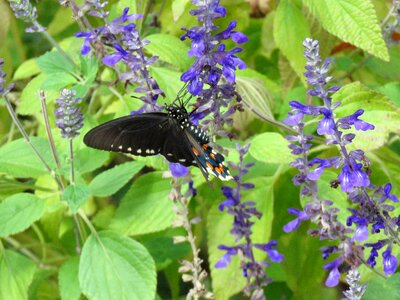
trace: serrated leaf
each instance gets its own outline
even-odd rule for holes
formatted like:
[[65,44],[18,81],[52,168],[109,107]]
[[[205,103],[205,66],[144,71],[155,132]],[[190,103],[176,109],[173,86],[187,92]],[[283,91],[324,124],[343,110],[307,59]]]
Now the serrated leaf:
[[178,67],[180,71],[186,70],[189,68],[193,60],[189,58],[187,54],[189,49],[180,39],[172,35],[163,34],[154,34],[146,37],[146,40],[148,40],[152,43],[146,45],[146,50],[152,54],[158,56],[160,60],[164,61]]
[[58,72],[60,73],[54,73],[50,76],[49,76],[42,82],[41,89],[46,90],[59,90],[77,82],[77,79],[73,76],[67,73],[63,72]]
[[276,44],[287,59],[299,78],[305,83],[304,75],[303,77],[305,63],[303,43],[303,40],[311,35],[308,23],[306,19],[299,8],[295,5],[293,1],[287,0],[279,1],[279,4],[275,14],[274,23],[274,39]]
[[128,300],[153,300],[155,296],[156,284],[156,274],[154,261],[146,248],[139,243],[127,237],[119,235],[113,232],[100,232],[97,237],[91,235],[86,241],[83,248],[79,268],[79,280],[82,291],[89,299],[96,300],[123,299]]
[[44,204],[43,200],[32,194],[24,193],[20,193],[9,197],[4,200],[0,205],[0,237],[4,237],[18,233],[26,229],[30,226],[42,216],[44,212]]
[[14,81],[28,78],[39,73],[40,71],[39,67],[37,64],[36,59],[33,58],[25,61],[18,67],[14,74],[13,79]]
[[355,133],[356,137],[348,147],[360,149],[364,151],[371,151],[380,147],[386,143],[391,132],[400,133],[400,109],[393,104],[389,98],[378,92],[369,89],[358,82],[354,82],[343,87],[332,96],[334,102],[341,101],[342,105],[338,107],[335,111],[338,118],[347,116],[352,114],[359,109],[364,109],[364,114],[358,118],[374,125],[376,129],[367,131],[347,130],[345,131]]
[[36,59],[38,65],[42,72],[48,75],[56,74],[61,73],[72,73],[73,71],[73,67],[69,61],[61,54],[57,51],[49,51],[44,54]]
[[266,132],[255,136],[251,142],[251,146],[249,152],[255,159],[268,163],[279,163],[286,164],[292,161],[294,158],[290,151],[288,147],[288,141],[281,135],[277,133],[270,132]]
[[380,26],[373,5],[370,0],[304,0],[304,2],[310,9],[310,10],[328,32],[340,38],[344,41],[352,44],[383,60],[388,61],[389,59],[388,51],[382,35]]
[[69,207],[73,213],[77,212],[77,211],[81,205],[85,202],[87,198],[90,194],[90,190],[88,186],[81,184],[72,184],[74,185],[69,185],[65,190],[63,194],[63,200],[67,202]]
[[92,195],[102,197],[110,196],[116,192],[126,184],[132,177],[134,175],[142,169],[144,165],[143,163],[135,161],[131,161],[123,164],[118,165],[97,175],[91,182],[89,186],[91,191]]
[[59,282],[61,298],[63,300],[79,300],[81,292],[79,284],[79,257],[71,257],[62,265],[59,271]]
[[28,299],[28,288],[32,281],[36,268],[35,264],[29,259],[22,255],[15,252],[8,250],[6,250],[0,253],[0,299]]
[[[0,173],[4,173],[12,176],[24,178],[29,177],[35,177],[46,174],[47,172],[43,165],[43,164],[29,145],[24,139],[19,139],[6,144],[0,148]],[[45,139],[37,137],[31,137],[31,141],[36,147],[39,152],[50,165],[52,168],[53,164],[53,161],[50,148],[48,143]]]
[[[39,92],[42,88],[43,83],[47,80],[48,76],[44,74],[40,74],[31,80],[26,86],[23,90],[21,96],[21,101],[17,109],[17,113],[23,115],[32,115],[41,111],[41,106],[40,101],[38,97]],[[47,103],[50,103],[59,96],[58,92],[54,91],[46,91],[46,97]]]
[[168,179],[162,179],[162,172],[153,172],[144,175],[134,182],[131,188],[122,199],[120,204],[112,221],[110,227],[123,233],[129,235],[136,235],[160,231],[170,227],[174,216],[172,209],[172,203],[169,197],[171,187]]

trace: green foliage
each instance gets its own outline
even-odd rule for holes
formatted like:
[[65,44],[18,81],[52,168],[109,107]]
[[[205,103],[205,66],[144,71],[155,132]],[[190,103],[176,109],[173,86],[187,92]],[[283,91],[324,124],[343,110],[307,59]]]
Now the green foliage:
[[27,299],[29,285],[31,284],[36,268],[35,263],[29,259],[22,255],[16,252],[9,250],[5,250],[0,253],[0,299]]
[[137,235],[155,232],[163,230],[171,226],[174,215],[172,208],[172,204],[168,197],[171,187],[168,179],[162,179],[162,172],[152,172],[141,176],[131,187],[121,200],[120,204],[111,223],[111,228],[128,235]]
[[[17,84],[7,96],[30,140],[23,139],[6,108],[4,98],[0,99],[0,299],[60,299],[64,300],[95,299],[184,299],[192,287],[191,278],[182,283],[181,262],[193,260],[193,250],[189,242],[175,243],[174,236],[186,239],[187,233],[182,227],[176,228],[181,213],[170,198],[177,195],[176,182],[172,183],[167,160],[160,156],[139,157],[89,148],[83,142],[83,135],[95,126],[139,109],[143,102],[130,96],[141,97],[137,83],[120,80],[118,76],[129,70],[121,61],[112,68],[102,64],[102,58],[114,50],[113,46],[93,41],[90,55],[80,55],[82,41],[73,34],[84,29],[88,21],[93,28],[104,24],[96,17],[75,17],[70,8],[60,6],[57,1],[44,0],[37,3],[39,22],[48,28],[45,34],[24,32],[29,25],[14,17],[7,1],[0,1],[0,58],[4,58],[5,81]],[[381,186],[391,181],[395,195],[400,192],[400,74],[400,46],[383,39],[381,19],[388,25],[389,1],[365,0],[291,0],[269,1],[268,13],[259,1],[234,0],[221,2],[227,9],[227,17],[216,19],[217,32],[223,31],[231,20],[237,20],[237,30],[246,34],[249,40],[236,55],[246,63],[247,68],[236,72],[235,88],[238,94],[224,111],[234,104],[244,109],[234,114],[232,123],[224,127],[236,136],[232,139],[210,136],[214,150],[220,145],[230,152],[224,154],[226,162],[238,162],[239,156],[234,144],[252,144],[244,163],[256,163],[243,178],[256,186],[252,190],[241,189],[241,201],[253,201],[263,218],[253,220],[252,243],[263,243],[277,239],[279,251],[286,257],[281,264],[272,263],[265,270],[273,282],[264,288],[266,299],[340,299],[345,286],[343,274],[339,288],[327,288],[323,285],[328,275],[322,266],[333,259],[322,260],[320,248],[336,243],[312,237],[306,232],[316,226],[304,224],[295,232],[286,234],[281,228],[295,218],[286,210],[304,207],[311,199],[299,197],[299,187],[293,185],[292,178],[298,173],[289,165],[294,159],[285,136],[293,133],[281,123],[290,109],[288,101],[296,100],[304,104],[321,104],[307,96],[303,40],[307,37],[318,38],[323,59],[332,57],[333,84],[342,87],[333,96],[333,103],[342,102],[335,112],[337,118],[349,115],[362,108],[365,112],[360,118],[376,126],[373,131],[350,131],[357,135],[348,150],[362,149],[371,162],[371,182]],[[158,105],[171,104],[182,87],[181,75],[191,66],[195,58],[188,55],[191,46],[188,40],[181,41],[182,29],[198,25],[189,10],[195,8],[190,0],[152,1],[111,1],[104,9],[110,12],[108,22],[119,16],[126,6],[129,12],[143,14],[145,19],[135,20],[142,39],[151,42],[143,48],[145,57],[155,55],[159,59],[147,69],[166,95],[158,98]],[[226,251],[218,250],[219,245],[233,246],[244,241],[235,241],[230,233],[234,219],[226,212],[218,209],[224,197],[220,186],[235,186],[235,182],[222,182],[212,177],[208,185],[197,167],[190,167],[196,195],[187,200],[188,218],[201,217],[192,221],[192,230],[203,269],[211,271],[204,284],[216,299],[248,299],[241,294],[246,282],[237,254],[227,268],[216,269],[215,265]],[[74,140],[72,162],[67,140],[61,138],[55,119],[56,100],[64,87],[76,91],[84,117],[84,126]],[[363,265],[360,269],[362,282],[368,285],[364,299],[400,299],[398,273],[384,279]],[[332,168],[323,172],[318,184],[320,197],[334,201],[339,221],[345,224],[352,206],[346,193],[334,187],[340,170]],[[311,157],[331,157],[339,154],[339,148],[324,145],[321,138],[314,140]],[[47,128],[38,94],[45,91],[48,117],[58,164],[50,146]],[[306,127],[306,134],[315,134],[318,119],[312,118]],[[255,250],[255,259],[266,260],[266,252]],[[374,269],[381,272],[383,265],[380,256]],[[232,41],[225,40],[226,50],[236,47]],[[187,107],[192,110],[197,97],[192,97]],[[367,241],[375,242],[382,238],[383,232]],[[185,194],[189,186],[185,182],[180,193]],[[395,203],[394,214],[400,214],[400,206]],[[393,244],[394,254],[399,255],[398,244]],[[39,159],[31,145],[35,147],[43,160]],[[392,36],[398,40],[398,31]],[[232,176],[238,172],[231,168]],[[364,260],[369,258],[366,250]],[[0,92],[3,85],[0,77]]]
[[154,261],[144,246],[130,238],[111,232],[100,232],[97,236],[91,235],[84,245],[79,265],[79,282],[83,293],[88,297],[95,300],[102,299],[137,299],[150,300],[154,299],[156,284],[156,274]]
[[0,205],[0,220],[2,220],[0,227],[0,237],[4,237],[18,233],[24,230],[30,226],[41,217],[44,211],[44,204],[42,200],[35,196],[31,194],[25,193],[20,193],[9,197],[3,201]]
[[387,48],[382,36],[381,31],[372,2],[368,0],[306,0],[304,2],[326,30],[332,34],[337,36],[343,40],[363,49],[369,53],[382,59],[388,62],[389,58]]

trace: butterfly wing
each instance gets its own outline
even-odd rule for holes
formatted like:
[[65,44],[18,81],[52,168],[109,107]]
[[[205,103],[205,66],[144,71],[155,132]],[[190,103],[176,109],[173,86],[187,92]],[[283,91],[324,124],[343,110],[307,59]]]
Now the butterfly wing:
[[84,137],[84,143],[90,147],[103,150],[127,153],[143,156],[154,155],[159,153],[163,154],[162,151],[171,126],[168,115],[163,113],[143,113],[145,114],[132,115],[109,121],[90,130]]
[[206,144],[200,144],[197,139],[194,138],[190,132],[186,132],[186,138],[191,146],[191,152],[195,160],[197,165],[201,170],[205,178],[208,179],[208,175],[211,174],[215,176],[224,181],[227,181],[233,179],[229,172],[228,168],[223,164],[224,158],[221,154],[215,152],[212,147]]

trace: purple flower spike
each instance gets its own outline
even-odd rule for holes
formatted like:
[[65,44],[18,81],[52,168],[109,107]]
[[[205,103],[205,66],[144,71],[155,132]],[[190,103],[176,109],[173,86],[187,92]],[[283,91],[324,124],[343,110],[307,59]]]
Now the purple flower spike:
[[388,275],[394,274],[398,266],[398,259],[391,253],[391,249],[389,246],[387,250],[386,250],[382,253],[384,270],[385,274]]

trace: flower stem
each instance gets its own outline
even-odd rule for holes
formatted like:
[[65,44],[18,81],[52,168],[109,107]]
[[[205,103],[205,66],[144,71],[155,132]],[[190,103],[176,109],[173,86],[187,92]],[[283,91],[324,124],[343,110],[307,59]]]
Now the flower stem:
[[61,190],[63,190],[63,185],[60,179],[51,168],[42,155],[36,147],[32,142],[29,136],[26,132],[13,109],[11,104],[8,99],[7,95],[5,95],[4,98],[6,106],[8,110],[13,121],[19,130],[22,135],[23,136],[42,163],[46,169],[50,174],[56,182]]

